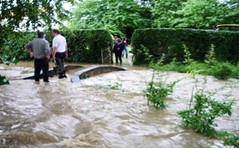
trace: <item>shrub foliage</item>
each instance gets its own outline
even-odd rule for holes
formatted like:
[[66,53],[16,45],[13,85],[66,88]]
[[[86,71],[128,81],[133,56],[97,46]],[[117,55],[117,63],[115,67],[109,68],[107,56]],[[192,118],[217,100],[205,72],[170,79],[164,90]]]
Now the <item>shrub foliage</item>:
[[[165,62],[171,62],[174,58],[176,61],[183,62],[185,58],[184,57],[184,52],[185,48],[189,49],[190,55],[193,60],[200,62],[204,61],[206,55],[210,49],[213,44],[216,56],[218,61],[238,62],[239,50],[239,37],[238,39],[239,32],[230,32],[210,30],[181,29],[170,29],[163,28],[159,29],[141,29],[135,30],[131,40],[132,42],[132,52],[134,55],[134,64],[138,65],[142,64],[147,65],[149,63],[146,56],[148,55],[152,56],[152,60],[156,62],[160,59],[163,54],[165,55]],[[140,52],[146,49],[150,50],[145,55],[144,52]]]

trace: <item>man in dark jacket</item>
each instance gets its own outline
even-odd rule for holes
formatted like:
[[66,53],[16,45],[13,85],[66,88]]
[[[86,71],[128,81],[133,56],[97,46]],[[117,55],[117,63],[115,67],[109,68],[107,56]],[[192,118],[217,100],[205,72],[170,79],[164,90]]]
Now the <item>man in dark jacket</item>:
[[121,65],[122,63],[122,51],[124,50],[125,46],[122,42],[120,38],[118,38],[115,40],[113,52],[115,53],[116,64],[118,64],[118,59],[120,62]]
[[26,51],[27,49],[30,54],[31,59],[32,58],[34,57],[34,70],[35,68],[34,74],[34,78],[36,82],[38,82],[40,78],[40,73],[42,69],[43,72],[43,81],[45,82],[49,82],[48,77],[49,64],[48,62],[50,58],[50,50],[49,43],[48,41],[44,39],[44,33],[42,32],[38,32],[37,34],[37,38],[25,45]]

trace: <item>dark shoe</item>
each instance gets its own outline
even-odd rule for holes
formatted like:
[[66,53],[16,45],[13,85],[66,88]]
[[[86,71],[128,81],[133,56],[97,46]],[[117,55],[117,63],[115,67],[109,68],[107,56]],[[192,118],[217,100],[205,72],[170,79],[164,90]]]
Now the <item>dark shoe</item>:
[[60,74],[58,78],[60,79],[64,78],[68,78],[67,77],[64,73],[62,74]]
[[57,78],[61,79],[65,77],[64,76],[60,76]]
[[67,77],[65,75],[61,75],[57,78],[61,79]]
[[42,82],[49,82],[49,80],[45,80]]

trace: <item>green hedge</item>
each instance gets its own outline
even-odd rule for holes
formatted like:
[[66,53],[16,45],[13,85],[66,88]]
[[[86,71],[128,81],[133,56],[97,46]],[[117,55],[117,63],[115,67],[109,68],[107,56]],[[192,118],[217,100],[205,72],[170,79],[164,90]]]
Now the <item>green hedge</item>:
[[132,52],[134,55],[134,64],[138,65],[141,64],[149,64],[150,61],[158,61],[161,57],[164,52],[165,56],[165,62],[171,62],[175,57],[177,61],[182,62],[184,59],[184,49],[183,45],[186,45],[190,52],[192,57],[191,58],[195,60],[200,62],[205,59],[205,54],[207,54],[213,44],[215,47],[215,51],[218,61],[238,62],[239,58],[239,32],[224,32],[212,30],[205,30],[183,29],[170,29],[162,28],[160,29],[139,29],[134,32],[131,40],[132,42]]
[[1,52],[0,57],[2,59],[11,61],[14,58],[21,60],[30,60],[28,51],[27,53],[24,47],[26,43],[27,43],[35,37],[36,37],[36,35],[35,33],[27,32],[16,32],[12,34],[8,34],[8,36],[4,38],[3,39],[3,46],[0,52]]
[[[68,62],[72,62],[93,63],[111,63],[111,52],[113,44],[113,40],[111,34],[106,30],[81,30],[77,31],[65,31],[61,33],[66,37],[69,51],[69,56],[67,59]],[[36,33],[26,32],[17,32],[15,33],[10,35],[4,39],[4,44],[3,48],[0,52],[1,52],[0,58],[2,57],[6,59],[7,58],[10,60],[15,57],[19,60],[30,60],[28,52],[25,50],[24,45],[36,37]],[[50,32],[46,32],[46,38],[49,42],[51,45],[52,41],[52,37]]]
[[68,61],[73,62],[94,63],[111,63],[111,53],[113,42],[112,36],[111,35],[108,31],[104,30],[78,30],[80,31],[66,32],[62,34],[66,36],[67,41],[69,50],[69,57]]

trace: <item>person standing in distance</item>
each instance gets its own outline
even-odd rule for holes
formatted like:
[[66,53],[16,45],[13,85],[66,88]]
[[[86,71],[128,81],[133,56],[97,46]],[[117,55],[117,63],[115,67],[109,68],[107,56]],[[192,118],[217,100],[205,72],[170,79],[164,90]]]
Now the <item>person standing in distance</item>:
[[52,32],[52,36],[54,37],[52,42],[53,52],[53,60],[55,61],[57,66],[58,66],[59,70],[58,75],[59,73],[59,79],[64,78],[66,78],[66,74],[65,76],[66,71],[64,65],[64,58],[67,57],[68,57],[68,50],[66,40],[66,38],[60,34],[60,31],[56,29],[53,29]]
[[118,59],[120,62],[121,65],[122,63],[122,51],[124,50],[125,46],[122,42],[120,38],[117,38],[115,42],[113,51],[115,54],[116,64],[118,64]]
[[43,72],[43,81],[45,82],[49,82],[48,77],[49,64],[50,54],[50,48],[49,43],[48,41],[44,39],[44,33],[42,32],[37,32],[37,38],[33,40],[27,44],[25,46],[26,50],[30,53],[30,57],[33,58],[34,58],[34,78],[36,82],[39,82],[40,76],[41,69]]

